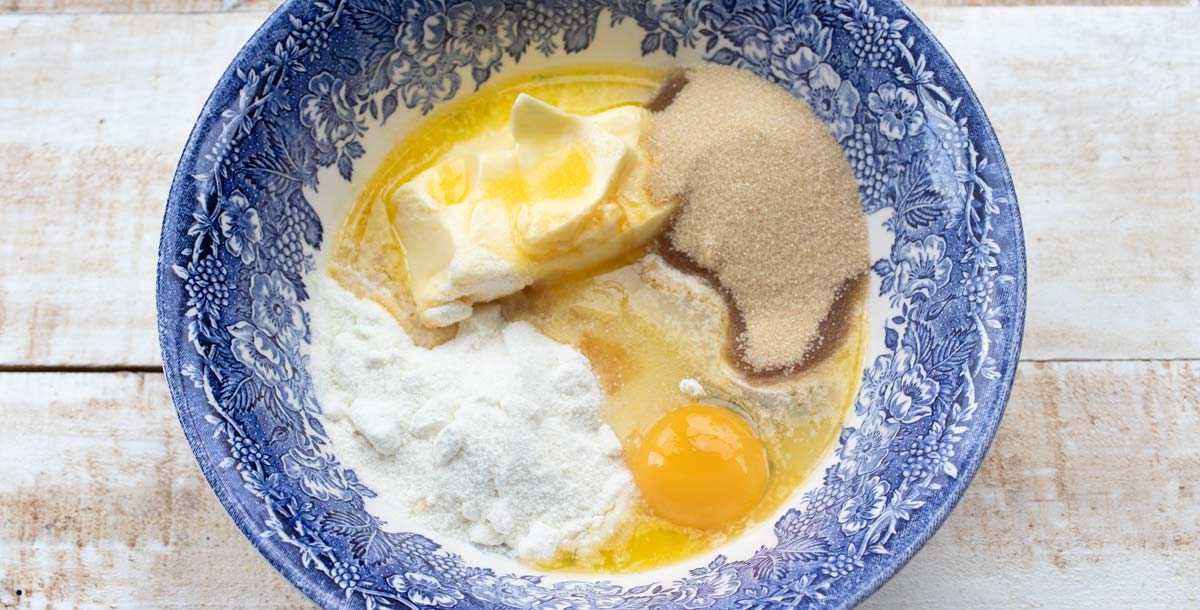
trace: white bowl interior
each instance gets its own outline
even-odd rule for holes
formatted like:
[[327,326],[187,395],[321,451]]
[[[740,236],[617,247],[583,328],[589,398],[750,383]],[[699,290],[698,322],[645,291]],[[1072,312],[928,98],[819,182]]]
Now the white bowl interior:
[[[347,182],[339,176],[336,166],[323,168],[318,175],[321,186],[319,191],[308,191],[308,197],[331,239],[342,225],[358,194],[386,157],[394,145],[426,118],[419,110],[401,106],[386,124],[371,126],[362,141],[367,153],[356,163],[353,181]],[[599,28],[593,44],[580,53],[545,55],[530,53],[521,63],[505,67],[499,78],[508,79],[549,69],[609,65],[633,65],[664,69],[703,62],[704,58],[697,48],[681,48],[676,58],[660,54],[641,55],[638,44],[643,32],[628,20],[613,28]],[[547,581],[590,579],[630,586],[651,581],[668,581],[682,577],[691,569],[707,564],[713,555],[723,554],[733,559],[750,557],[757,548],[774,543],[773,524],[795,504],[794,500],[807,491],[819,485],[821,474],[837,460],[832,443],[808,479],[775,514],[746,530],[741,535],[705,554],[648,571],[614,575],[544,572]],[[469,565],[491,568],[499,573],[529,573],[534,570],[504,555],[483,550],[465,541],[421,531],[414,523],[388,522],[387,531],[401,532],[418,531],[454,553],[461,555]],[[869,364],[886,351],[879,321],[894,315],[888,301],[879,295],[879,279],[871,275],[866,304],[867,309],[866,336],[863,362]],[[871,261],[887,257],[895,237],[882,226],[888,213],[880,211],[866,217]],[[331,247],[316,252],[317,273],[321,273],[327,263]],[[471,94],[469,69],[462,72],[464,83],[454,100]],[[860,420],[851,411],[843,425],[855,425]],[[365,501],[369,512],[374,503],[386,500],[376,498]],[[497,84],[494,80],[482,86],[486,88]]]

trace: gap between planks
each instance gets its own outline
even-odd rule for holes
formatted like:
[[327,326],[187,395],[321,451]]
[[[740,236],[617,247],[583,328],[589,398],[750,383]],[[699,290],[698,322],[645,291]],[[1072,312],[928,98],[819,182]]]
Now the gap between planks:
[[[0,374],[69,374],[92,373],[104,374],[127,373],[161,374],[165,371],[159,365],[40,365],[0,364]],[[1071,358],[1019,359],[1019,365],[1048,364],[1137,363],[1200,363],[1200,357],[1176,357],[1174,358]]]
[[67,366],[53,365],[44,365],[0,364],[0,374],[61,374],[94,373],[106,374],[121,373],[163,373],[163,368],[158,365],[74,365]]

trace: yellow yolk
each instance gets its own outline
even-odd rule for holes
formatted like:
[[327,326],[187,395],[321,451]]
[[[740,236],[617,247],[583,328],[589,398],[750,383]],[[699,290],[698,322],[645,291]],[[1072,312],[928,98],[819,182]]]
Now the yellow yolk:
[[717,528],[734,522],[750,513],[760,501],[767,488],[769,472],[765,447],[744,419],[729,409],[711,405],[693,404],[673,411],[656,422],[647,432],[628,460],[636,483],[650,507],[658,515],[676,524],[703,529]]

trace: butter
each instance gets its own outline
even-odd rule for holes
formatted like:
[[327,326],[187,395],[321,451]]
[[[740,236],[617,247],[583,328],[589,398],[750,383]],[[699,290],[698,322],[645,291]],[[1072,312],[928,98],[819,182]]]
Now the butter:
[[643,244],[660,231],[672,208],[652,201],[646,189],[648,159],[637,143],[649,112],[640,107],[622,106],[588,117],[570,114],[522,93],[513,104],[509,124],[496,133],[454,147],[432,166],[392,192],[394,228],[404,249],[409,286],[423,325],[447,326],[470,316],[472,304],[490,301],[518,291],[531,284],[599,264]]

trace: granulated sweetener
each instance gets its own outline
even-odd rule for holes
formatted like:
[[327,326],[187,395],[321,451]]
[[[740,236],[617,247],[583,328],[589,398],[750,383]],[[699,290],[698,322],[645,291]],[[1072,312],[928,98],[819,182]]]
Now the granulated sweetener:
[[655,198],[681,200],[667,239],[672,247],[717,280],[744,324],[735,338],[735,352],[753,372],[788,372],[822,341],[819,329],[841,292],[868,269],[867,233],[857,185],[849,164],[827,125],[804,103],[776,85],[742,71],[722,66],[693,67],[669,80],[654,107],[646,142],[654,162],[649,185]]

